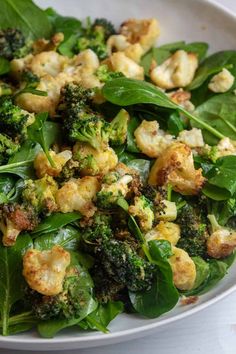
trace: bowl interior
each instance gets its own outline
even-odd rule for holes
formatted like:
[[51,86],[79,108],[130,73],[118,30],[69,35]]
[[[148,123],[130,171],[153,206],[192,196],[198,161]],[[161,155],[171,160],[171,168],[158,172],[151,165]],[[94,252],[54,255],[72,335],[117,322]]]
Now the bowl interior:
[[[236,18],[219,6],[216,6],[210,2],[202,0],[121,0],[101,0],[97,1],[91,0],[82,1],[74,0],[59,0],[55,1],[45,0],[37,0],[36,2],[43,8],[51,6],[55,8],[59,13],[85,19],[88,15],[93,18],[100,17],[104,17],[109,19],[118,26],[124,20],[131,17],[135,18],[156,17],[160,23],[161,31],[160,44],[170,42],[185,40],[189,42],[196,41],[204,41],[209,43],[211,52],[224,49],[234,49],[235,45],[235,40]],[[177,306],[174,310],[158,319],[150,320],[131,315],[122,315],[112,322],[110,329],[111,333],[107,335],[102,334],[98,332],[78,332],[74,330],[65,331],[54,339],[48,340],[39,338],[36,333],[32,332],[4,338],[0,337],[0,347],[29,350],[39,349],[46,350],[72,349],[74,348],[95,346],[109,344],[139,336],[191,314],[207,306],[225,296],[235,289],[236,269],[236,264],[230,269],[229,273],[218,286],[204,296],[201,296],[196,304],[185,306]]]

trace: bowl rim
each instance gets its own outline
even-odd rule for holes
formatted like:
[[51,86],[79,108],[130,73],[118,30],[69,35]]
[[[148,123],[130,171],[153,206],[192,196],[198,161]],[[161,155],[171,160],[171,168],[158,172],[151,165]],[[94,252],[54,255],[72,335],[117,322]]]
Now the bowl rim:
[[[31,350],[34,345],[43,345],[38,349],[43,350],[60,350],[60,347],[52,349],[53,345],[70,343],[75,344],[89,343],[87,347],[91,347],[99,345],[104,345],[119,342],[121,337],[125,340],[143,336],[160,327],[162,327],[183,319],[213,305],[236,291],[236,284],[231,286],[226,290],[212,298],[207,300],[200,304],[182,313],[173,316],[169,318],[158,319],[158,321],[143,325],[134,328],[121,330],[111,333],[98,335],[94,335],[92,331],[90,336],[72,336],[62,337],[58,336],[50,339],[30,337],[32,338],[21,338],[20,334],[6,337],[0,336],[0,347],[19,349],[22,348],[16,348],[15,344],[26,345],[23,350]],[[214,0],[197,0],[198,3],[203,4],[208,4],[211,8],[215,8],[221,11],[225,15],[234,20],[236,26],[236,14],[224,5]],[[61,349],[67,349],[62,347],[61,347]],[[73,349],[76,349],[75,345]]]

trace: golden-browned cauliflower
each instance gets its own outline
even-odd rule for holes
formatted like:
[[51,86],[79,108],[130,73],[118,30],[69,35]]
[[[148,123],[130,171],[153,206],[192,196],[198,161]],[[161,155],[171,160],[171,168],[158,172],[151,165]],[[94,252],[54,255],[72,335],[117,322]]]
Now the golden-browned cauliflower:
[[139,80],[144,80],[144,71],[143,67],[139,65],[133,60],[126,56],[124,52],[116,52],[110,56],[108,64],[110,68],[114,71],[121,72],[125,76],[129,78],[131,78]]
[[79,211],[83,216],[88,217],[92,217],[96,209],[93,203],[93,200],[100,188],[100,183],[96,177],[89,176],[85,176],[85,177],[77,179],[72,179],[65,183],[57,192],[56,197],[56,201],[59,209],[62,213],[66,213],[75,211]]
[[161,200],[155,209],[155,215],[156,219],[166,221],[174,221],[177,217],[177,210],[176,203],[163,199],[165,200]]
[[103,175],[107,173],[111,170],[115,168],[118,162],[118,158],[115,152],[112,148],[108,147],[104,150],[98,150],[94,149],[91,145],[84,143],[77,142],[73,148],[73,152],[81,163],[81,175],[85,176],[88,175]]
[[148,232],[145,236],[145,237],[147,241],[154,240],[166,240],[170,242],[172,246],[176,245],[180,237],[180,229],[179,225],[175,224],[176,223],[160,221],[160,223],[153,229]]
[[69,150],[65,150],[57,154],[54,151],[50,150],[49,153],[53,161],[54,161],[55,167],[52,167],[46,156],[44,152],[39,152],[36,157],[34,161],[34,166],[36,173],[37,177],[40,178],[45,177],[43,176],[47,175],[54,177],[57,177],[60,173],[61,172],[63,167],[66,163],[66,162],[72,158],[72,152]]
[[210,236],[207,240],[207,252],[210,257],[217,258],[223,258],[229,256],[233,251],[236,247],[236,232],[231,230],[223,229],[216,231],[210,235]]
[[148,19],[133,19],[131,18],[126,21],[121,25],[120,29],[120,33],[127,38],[128,42],[132,44],[136,44],[137,43],[141,45],[144,51],[144,53],[148,51],[156,42],[157,38],[159,37],[160,31],[159,25],[156,19],[152,18]]
[[175,247],[172,248],[173,254],[169,259],[169,262],[171,266],[173,274],[173,280],[176,287],[181,290],[191,290],[193,287],[195,282],[196,276],[196,267],[193,261],[186,251],[182,249]]
[[28,249],[23,257],[23,275],[30,288],[44,295],[49,296],[57,295],[62,291],[63,287],[63,281],[66,273],[66,269],[70,263],[70,253],[65,250],[60,246],[56,245],[51,250],[47,250],[41,251],[34,249]]
[[107,42],[107,49],[109,56],[112,55],[113,51],[116,52],[124,52],[126,56],[133,60],[137,63],[139,63],[141,58],[144,53],[144,50],[140,44],[138,43],[133,44],[129,43],[126,37],[122,35],[114,35],[110,36]]
[[191,101],[190,102],[191,97],[191,93],[187,91],[185,91],[181,88],[176,91],[169,92],[167,95],[172,101],[180,105],[187,110],[187,111],[192,112],[195,110],[195,107]]
[[149,184],[154,185],[162,186],[170,183],[174,190],[184,195],[196,195],[200,191],[203,186],[205,180],[202,174],[202,169],[195,170],[194,166],[193,155],[190,147],[185,144],[179,142],[175,142],[164,150],[160,156],[155,162],[150,172],[149,177]]
[[154,220],[154,213],[152,209],[152,207],[148,199],[147,199],[143,196],[136,196],[134,199],[134,204],[129,206],[129,213],[134,216],[138,218],[138,220],[141,230],[145,232],[149,231],[152,227]]
[[178,50],[169,58],[160,65],[151,70],[150,75],[152,81],[158,86],[164,89],[172,89],[178,87],[185,87],[190,84],[193,79],[196,70],[198,66],[198,59],[196,54],[192,53],[188,53],[183,50]]
[[230,71],[225,68],[223,68],[223,70],[212,77],[212,78],[209,84],[208,85],[209,90],[210,90],[216,93],[223,93],[228,91],[232,86],[234,82],[234,77],[230,72]]
[[69,59],[68,57],[61,55],[55,51],[46,51],[35,55],[27,66],[27,68],[39,77],[42,77],[48,74],[53,77],[55,77],[63,70],[64,66],[68,63]]
[[171,144],[173,140],[173,136],[166,134],[161,130],[159,129],[159,125],[157,121],[149,121],[143,120],[142,122],[135,131],[134,134],[137,146],[141,151],[143,153],[149,157],[156,158]]
[[204,142],[201,129],[193,128],[190,130],[184,130],[180,132],[178,137],[177,140],[182,142],[192,148],[200,148],[204,146]]

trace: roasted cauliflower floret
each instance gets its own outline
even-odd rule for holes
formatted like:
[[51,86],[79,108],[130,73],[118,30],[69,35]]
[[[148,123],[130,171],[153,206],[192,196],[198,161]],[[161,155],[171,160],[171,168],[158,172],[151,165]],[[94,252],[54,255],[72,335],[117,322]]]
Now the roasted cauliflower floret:
[[122,24],[120,28],[120,33],[126,37],[128,41],[132,44],[136,44],[137,43],[141,45],[144,51],[145,52],[146,52],[155,44],[157,39],[159,36],[160,32],[159,25],[156,19],[152,18],[148,19],[140,19],[142,20],[134,19],[129,19]]
[[192,112],[195,110],[195,107],[191,101],[190,102],[191,97],[191,93],[187,91],[185,91],[181,88],[176,91],[173,91],[167,94],[168,97],[174,102],[186,109],[187,111]]
[[33,57],[33,55],[32,54],[28,54],[28,55],[22,58],[17,59],[13,59],[10,63],[10,73],[13,78],[17,80],[20,80],[22,72],[27,68],[28,64],[32,61]]
[[160,220],[169,221],[174,221],[177,217],[177,209],[176,204],[177,203],[166,200],[163,200],[156,206],[155,211],[155,215],[156,219]]
[[148,199],[144,196],[136,196],[134,199],[134,205],[130,205],[129,208],[129,213],[134,216],[137,217],[141,230],[145,232],[149,231],[152,227],[154,219],[154,214],[152,205]]
[[137,63],[139,63],[141,58],[144,53],[144,50],[140,44],[138,43],[133,44],[129,43],[126,37],[122,35],[114,35],[110,36],[107,42],[107,48],[109,55],[112,55],[113,51],[116,52],[124,52],[126,56],[133,60]]
[[64,67],[68,62],[69,61],[68,57],[59,54],[55,51],[47,51],[34,55],[30,63],[28,65],[28,69],[38,76],[38,77],[42,77],[48,74],[53,77],[55,77],[62,71]]
[[65,183],[62,188],[59,189],[56,195],[56,201],[59,209],[62,213],[66,213],[75,211],[79,211],[83,216],[87,217],[91,217],[94,213],[96,209],[93,203],[93,200],[100,188],[100,184],[97,178],[91,176],[87,176],[80,179],[72,179]]
[[183,50],[178,50],[169,58],[160,65],[151,70],[150,75],[152,81],[158,86],[164,89],[172,89],[178,87],[185,87],[190,84],[193,79],[196,70],[198,66],[198,59],[196,54],[192,53],[188,53]]
[[208,85],[209,90],[210,90],[216,93],[223,93],[228,91],[232,86],[234,82],[234,77],[230,72],[230,71],[225,68],[223,68],[223,70],[212,77],[212,78],[209,84]]
[[131,78],[139,80],[144,80],[144,71],[143,67],[139,65],[133,60],[126,56],[124,52],[119,52],[112,54],[110,58],[109,59],[109,65],[113,71],[121,72],[125,76],[129,78]]
[[56,167],[52,167],[46,156],[44,152],[39,152],[36,157],[34,161],[34,166],[36,173],[37,177],[40,178],[45,177],[43,176],[47,175],[54,177],[57,177],[60,173],[61,172],[63,167],[66,163],[66,162],[72,158],[72,152],[69,150],[65,150],[57,154],[54,151],[50,150],[49,153]]
[[221,139],[217,145],[217,150],[216,154],[217,158],[224,156],[232,155],[236,155],[236,147],[232,141],[227,137]]
[[95,72],[99,67],[100,64],[99,61],[98,57],[95,52],[90,49],[86,49],[78,54],[74,61],[74,64],[79,67],[80,71],[80,72],[85,73],[95,73]]
[[202,174],[202,169],[195,170],[194,166],[193,155],[190,147],[185,144],[178,142],[171,145],[164,150],[160,156],[155,162],[150,172],[149,177],[149,184],[154,185],[162,186],[170,183],[175,191],[180,193],[184,195],[196,195],[200,191],[203,186],[205,180]]
[[145,236],[145,237],[147,241],[154,240],[166,240],[170,242],[172,246],[176,245],[180,237],[180,229],[179,225],[175,224],[176,223],[160,221],[160,223],[153,229],[148,232]]
[[159,125],[157,121],[149,121],[143,120],[142,122],[135,131],[134,134],[137,146],[141,151],[143,153],[149,157],[156,158],[171,144],[173,140],[173,136],[166,134],[161,130],[159,129]]
[[196,267],[193,261],[186,251],[182,249],[175,247],[173,247],[173,255],[169,258],[169,262],[171,266],[173,274],[173,280],[176,287],[181,290],[191,290],[193,287],[195,282],[196,276]]
[[56,295],[60,293],[63,289],[63,283],[66,272],[66,268],[70,265],[70,253],[65,250],[60,246],[56,245],[51,250],[47,250],[41,251],[34,249],[28,249],[23,257],[23,275],[30,288],[44,295],[49,296]]
[[61,87],[55,78],[50,75],[45,75],[40,81],[36,88],[38,90],[45,91],[47,92],[47,96],[34,95],[30,93],[23,93],[17,96],[16,103],[22,108],[30,112],[38,113],[47,111],[52,116],[54,115],[57,106],[59,102],[60,92]]
[[118,162],[118,158],[115,152],[112,148],[108,147],[104,150],[97,150],[88,144],[84,143],[77,142],[74,146],[73,151],[75,155],[77,160],[81,162],[81,167],[80,171],[83,176],[90,175],[104,175],[111,170],[115,168]]
[[204,146],[204,142],[201,129],[193,128],[190,130],[184,130],[180,132],[178,137],[177,140],[187,145],[192,148],[202,147]]

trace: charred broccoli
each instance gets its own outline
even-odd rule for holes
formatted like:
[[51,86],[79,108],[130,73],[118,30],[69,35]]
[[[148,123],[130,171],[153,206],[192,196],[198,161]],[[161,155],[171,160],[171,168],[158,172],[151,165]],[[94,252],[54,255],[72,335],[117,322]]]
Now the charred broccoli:
[[189,204],[184,205],[179,211],[178,216],[175,222],[180,226],[181,230],[181,236],[176,246],[183,249],[191,256],[197,256],[206,257],[206,244],[207,226],[207,222],[205,217],[203,213],[204,213],[203,208],[201,212],[198,206],[198,210]]
[[109,140],[112,145],[120,145],[125,143],[127,136],[127,135],[129,116],[128,112],[126,110],[122,109],[110,123],[110,127]]
[[9,60],[11,60],[14,58],[20,58],[26,56],[31,50],[32,41],[26,41],[24,36],[22,32],[21,31],[17,29],[7,28],[8,29],[1,30],[0,33],[0,56],[5,58]]
[[18,144],[12,139],[6,135],[2,134],[0,134],[0,165],[6,163],[8,159],[18,151],[20,147],[20,145]]
[[111,80],[117,78],[124,76],[121,72],[118,72],[110,71],[107,65],[103,64],[97,69],[96,73],[95,73],[98,78],[100,82],[102,82],[106,83],[106,82]]

